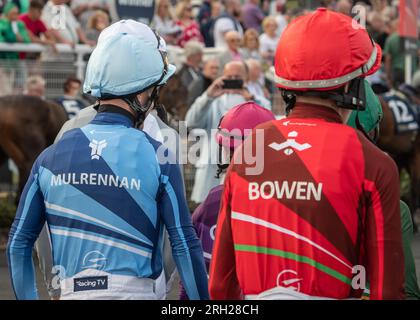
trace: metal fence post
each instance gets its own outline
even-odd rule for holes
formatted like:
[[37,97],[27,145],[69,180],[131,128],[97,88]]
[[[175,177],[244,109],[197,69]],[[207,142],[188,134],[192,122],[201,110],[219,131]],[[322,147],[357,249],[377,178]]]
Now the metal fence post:
[[77,78],[81,80],[85,79],[84,78],[84,71],[85,63],[83,59],[84,53],[79,51],[75,51],[77,52],[75,65],[77,69],[76,74]]

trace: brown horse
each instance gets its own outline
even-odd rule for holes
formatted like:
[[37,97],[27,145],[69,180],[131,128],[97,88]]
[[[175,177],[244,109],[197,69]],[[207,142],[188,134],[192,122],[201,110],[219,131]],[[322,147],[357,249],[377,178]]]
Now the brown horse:
[[61,127],[68,118],[64,109],[54,103],[42,100],[36,96],[5,96],[0,98],[0,166],[9,158],[13,160],[17,167],[19,172],[19,181],[18,194],[17,198],[19,198],[30,172],[33,163],[38,155],[47,147],[54,142],[54,140]]
[[188,90],[183,84],[179,75],[176,74],[170,78],[165,86],[162,87],[160,95],[160,101],[165,107],[168,113],[169,123],[172,126],[177,129],[179,121],[185,120],[185,117],[188,110],[188,106],[187,102],[188,96]]
[[417,211],[420,213],[420,135],[415,132],[411,132],[396,134],[394,118],[391,109],[384,99],[380,98],[384,116],[380,126],[380,134],[378,142],[379,147],[393,156],[401,172],[402,169],[406,169],[410,176],[410,193],[408,201],[409,206],[414,217]]

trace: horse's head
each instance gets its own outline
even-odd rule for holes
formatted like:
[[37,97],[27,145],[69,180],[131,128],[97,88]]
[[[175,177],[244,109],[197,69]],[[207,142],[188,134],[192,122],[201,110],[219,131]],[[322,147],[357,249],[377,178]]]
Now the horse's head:
[[169,120],[172,125],[176,125],[177,122],[184,120],[188,109],[187,101],[188,93],[188,89],[183,84],[178,74],[176,74],[170,78],[166,85],[161,89],[160,97],[160,101],[165,107],[169,115]]

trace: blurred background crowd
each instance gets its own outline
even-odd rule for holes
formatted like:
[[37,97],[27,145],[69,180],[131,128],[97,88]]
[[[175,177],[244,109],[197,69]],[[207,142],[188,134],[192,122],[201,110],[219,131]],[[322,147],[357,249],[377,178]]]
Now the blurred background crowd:
[[[184,85],[188,87],[188,106],[192,105],[195,99],[221,74],[225,65],[232,61],[241,61],[246,63],[248,87],[252,93],[273,101],[271,88],[267,85],[264,75],[273,63],[276,46],[286,26],[294,19],[319,6],[324,6],[347,15],[356,15],[362,7],[362,22],[366,22],[366,27],[372,37],[384,50],[384,61],[383,70],[369,79],[380,91],[404,83],[405,61],[398,29],[399,21],[398,0],[367,0],[359,2],[348,0],[323,0],[319,1],[283,0],[157,0],[154,4],[154,14],[150,23],[166,41],[171,48],[182,48],[182,58],[176,61]],[[58,44],[66,44],[74,47],[79,44],[94,47],[101,31],[118,18],[111,10],[113,0],[4,0],[1,4],[0,35],[0,44],[22,44],[35,43],[48,47],[44,52],[4,51],[0,48],[0,94],[23,92],[26,81],[33,82],[31,76],[44,77],[48,87],[47,94],[50,99],[66,93],[60,91],[69,76],[73,76],[76,72],[67,69],[64,75],[54,76],[54,71],[66,65],[71,69],[77,61],[75,53],[56,49]],[[417,57],[414,57],[413,72],[417,69]],[[83,57],[84,63],[89,58],[87,53]],[[78,77],[82,78],[84,72],[79,72]]]

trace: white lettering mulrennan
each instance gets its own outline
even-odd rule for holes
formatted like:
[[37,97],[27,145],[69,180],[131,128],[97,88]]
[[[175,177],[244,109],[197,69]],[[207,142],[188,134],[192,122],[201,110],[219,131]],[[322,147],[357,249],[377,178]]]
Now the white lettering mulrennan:
[[94,173],[64,173],[62,174],[53,175],[50,182],[51,186],[74,185],[86,185],[105,186],[118,188],[122,188],[134,190],[140,190],[140,180],[138,179],[116,176],[118,175],[113,175]]

